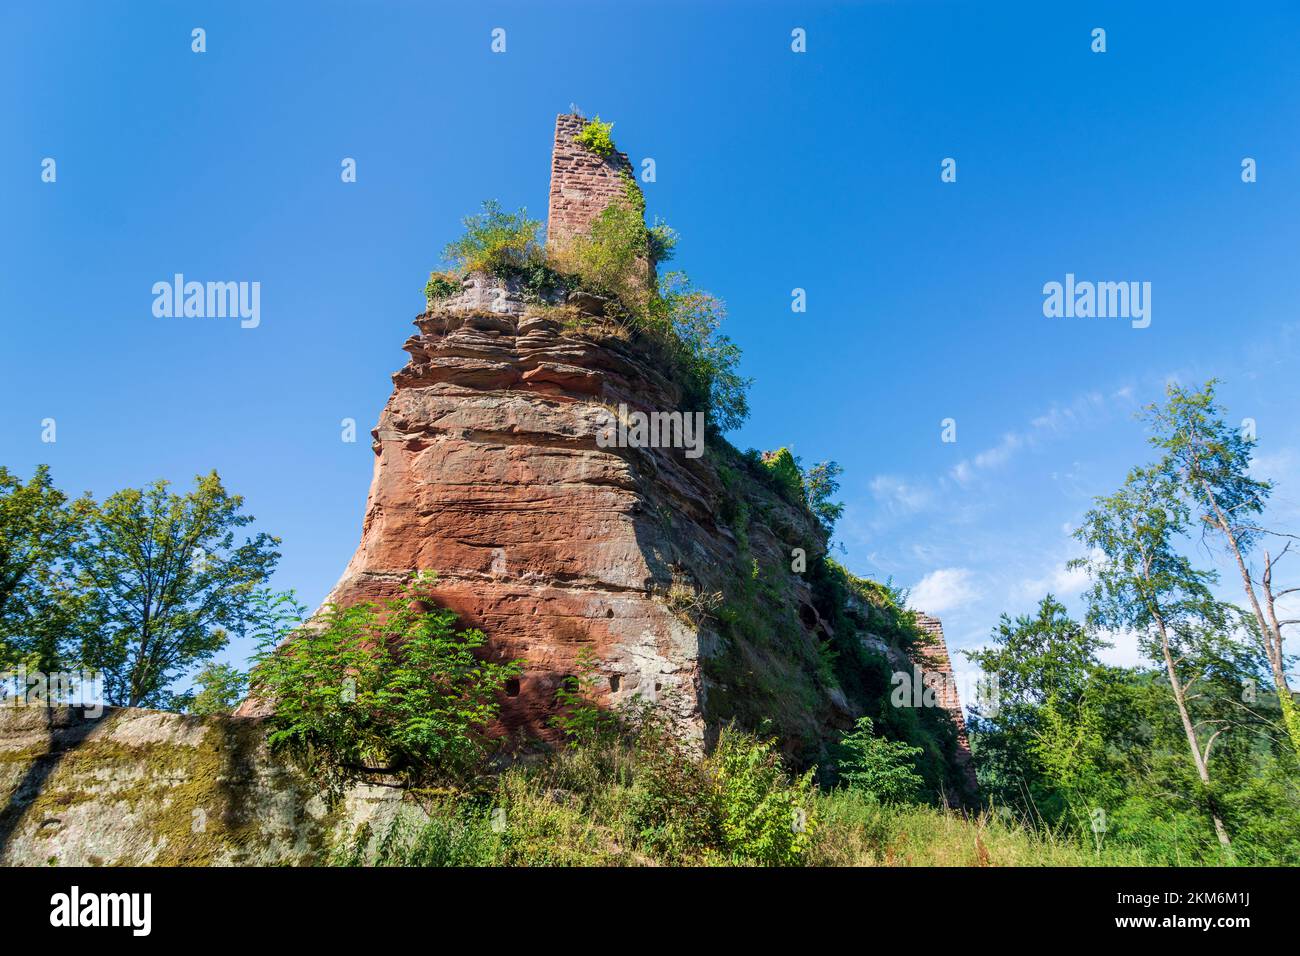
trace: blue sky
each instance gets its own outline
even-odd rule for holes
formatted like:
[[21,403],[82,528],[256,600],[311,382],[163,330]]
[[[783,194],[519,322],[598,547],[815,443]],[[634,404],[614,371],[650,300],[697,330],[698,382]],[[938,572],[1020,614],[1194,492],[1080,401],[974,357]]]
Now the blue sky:
[[[62,488],[102,495],[163,476],[182,484],[214,466],[284,548],[275,583],[316,604],[338,577],[356,545],[373,461],[366,435],[387,398],[428,272],[463,217],[488,197],[545,217],[553,117],[573,104],[616,123],[615,140],[635,160],[656,159],[648,206],[682,233],[676,265],[725,299],[753,386],[751,420],[732,441],[842,463],[847,510],[838,534],[854,571],[909,586],[960,648],[982,642],[1001,611],[1027,611],[1048,587],[1074,598],[1081,582],[1063,567],[1078,552],[1067,534],[1095,494],[1108,493],[1146,453],[1134,410],[1159,396],[1165,380],[1219,378],[1232,415],[1257,419],[1263,473],[1278,480],[1278,517],[1300,522],[1300,423],[1296,423],[1300,144],[1300,14],[1292,4],[850,4],[143,3],[13,3],[0,7],[0,93],[6,132],[0,156],[0,295],[5,321],[0,366],[0,462],[24,474],[47,461]],[[233,320],[154,318],[151,286],[179,272],[196,279],[260,281],[262,325],[244,330]],[[1042,286],[1065,278],[1152,283],[1152,323],[1044,317]],[[358,420],[359,442],[339,441],[342,418]],[[1258,183],[1241,182],[1242,157],[1258,161]],[[342,158],[357,159],[358,182],[340,182]],[[792,288],[807,289],[808,312],[790,311]],[[807,30],[807,53],[790,51],[792,28]],[[943,158],[957,159],[957,182],[939,181]],[[1107,30],[1107,52],[1090,52],[1092,28]],[[191,52],[192,28],[207,30],[207,53]],[[57,443],[41,443],[42,419],[57,420]],[[494,27],[506,29],[506,53],[489,50]],[[43,158],[57,160],[57,182],[41,182]],[[957,442],[939,441],[946,417],[957,420]]]

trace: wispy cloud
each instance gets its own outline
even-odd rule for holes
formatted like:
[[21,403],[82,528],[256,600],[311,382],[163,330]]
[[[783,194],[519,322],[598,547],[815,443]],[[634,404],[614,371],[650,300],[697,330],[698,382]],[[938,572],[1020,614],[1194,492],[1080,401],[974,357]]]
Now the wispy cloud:
[[1115,409],[1132,406],[1134,402],[1134,388],[1127,385],[1109,392],[1095,390],[1076,396],[1070,403],[1054,405],[1046,412],[1031,419],[1026,428],[1004,434],[998,443],[958,463],[949,473],[950,477],[961,485],[969,484],[980,472],[995,469],[1006,464],[1020,451],[1031,448],[1050,437],[1062,437],[1112,415]]
[[944,568],[926,574],[910,591],[907,604],[913,609],[936,616],[975,600],[978,596],[971,571],[963,568]]
[[934,500],[933,492],[929,489],[917,484],[910,483],[899,477],[891,475],[879,475],[870,482],[870,489],[875,499],[892,512],[910,514],[930,508]]

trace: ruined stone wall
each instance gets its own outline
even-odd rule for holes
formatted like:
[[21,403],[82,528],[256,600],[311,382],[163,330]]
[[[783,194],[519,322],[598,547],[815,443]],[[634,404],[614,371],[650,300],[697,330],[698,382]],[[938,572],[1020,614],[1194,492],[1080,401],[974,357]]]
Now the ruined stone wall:
[[200,717],[131,708],[108,708],[97,718],[85,716],[79,708],[0,708],[0,865],[304,865],[325,863],[334,840],[346,841],[367,821],[382,831],[403,803],[392,788],[356,786],[331,810],[313,786],[292,766],[268,753],[262,720],[225,717]]
[[920,645],[919,649],[924,659],[923,672],[940,674],[942,679],[935,686],[937,702],[951,714],[956,729],[957,741],[956,763],[962,770],[973,795],[978,790],[963,712],[949,654],[940,620],[918,612],[917,623],[930,638],[930,643]]
[[548,245],[560,247],[573,236],[588,230],[593,220],[613,201],[626,200],[627,176],[635,183],[632,166],[626,155],[617,151],[607,157],[602,157],[578,144],[574,139],[588,121],[584,117],[572,114],[557,115],[553,152],[547,234]]

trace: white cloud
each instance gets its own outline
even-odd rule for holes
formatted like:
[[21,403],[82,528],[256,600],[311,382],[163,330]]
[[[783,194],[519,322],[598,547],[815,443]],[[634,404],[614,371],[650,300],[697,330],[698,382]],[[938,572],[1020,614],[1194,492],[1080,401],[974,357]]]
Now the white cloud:
[[1108,631],[1100,635],[1112,646],[1098,652],[1098,657],[1103,663],[1118,667],[1150,667],[1150,662],[1138,647],[1136,631]]
[[978,471],[1001,466],[1011,459],[1021,449],[1034,447],[1040,439],[1050,436],[1061,436],[1105,418],[1112,412],[1112,406],[1129,406],[1133,404],[1134,392],[1132,386],[1124,386],[1106,395],[1096,390],[1081,394],[1065,405],[1053,405],[1048,412],[1031,419],[1027,428],[1019,432],[1007,432],[998,443],[951,468],[950,475],[959,484],[966,485]]
[[1037,600],[1050,592],[1059,599],[1072,597],[1082,592],[1089,583],[1089,575],[1086,567],[1069,568],[1068,562],[1060,562],[1046,576],[1023,579],[1015,589],[1016,597],[1020,600]]
[[971,570],[960,568],[947,568],[934,571],[926,575],[909,591],[908,604],[912,609],[937,616],[975,600],[978,596]]
[[890,475],[878,475],[870,482],[870,489],[876,500],[884,504],[892,511],[906,513],[914,513],[928,508],[934,499],[930,490],[910,483],[899,477]]

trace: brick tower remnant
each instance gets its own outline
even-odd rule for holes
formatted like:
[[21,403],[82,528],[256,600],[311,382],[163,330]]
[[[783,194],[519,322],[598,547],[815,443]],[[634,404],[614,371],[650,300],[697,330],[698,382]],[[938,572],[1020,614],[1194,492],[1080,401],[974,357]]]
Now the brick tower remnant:
[[547,228],[547,244],[553,248],[561,247],[574,236],[589,230],[592,223],[612,201],[628,202],[628,184],[639,191],[631,163],[625,154],[616,150],[607,156],[601,156],[578,143],[575,139],[589,120],[578,114],[561,114],[556,117]]
[[942,678],[936,685],[936,698],[939,705],[949,712],[956,729],[956,746],[955,762],[962,772],[972,795],[978,792],[977,783],[963,713],[950,657],[943,634],[941,620],[918,612],[916,616],[917,625],[931,638],[931,643],[918,647],[924,659],[922,666],[923,671],[941,674]]

